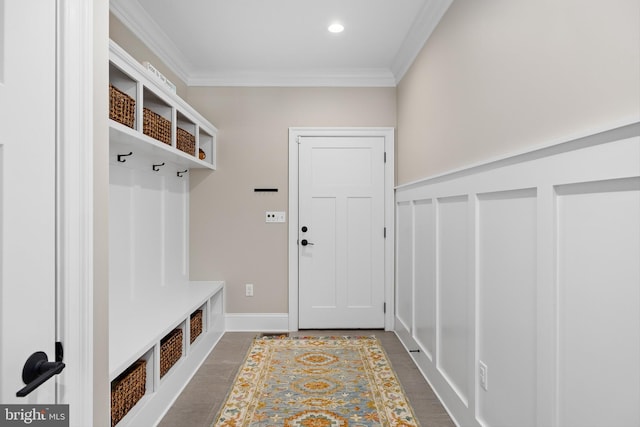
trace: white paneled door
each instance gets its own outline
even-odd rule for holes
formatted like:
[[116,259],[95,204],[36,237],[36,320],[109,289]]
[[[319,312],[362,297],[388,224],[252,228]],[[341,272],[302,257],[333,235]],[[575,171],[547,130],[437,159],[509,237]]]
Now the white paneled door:
[[383,137],[336,136],[314,137],[299,138],[299,217],[298,222],[299,298],[299,329],[352,328],[381,328],[385,326],[384,311],[385,279],[385,220],[384,181],[385,173],[384,156],[385,142]]
[[56,2],[49,0],[0,0],[0,273],[0,404],[20,403],[27,404],[56,402],[54,380],[49,380],[25,397],[18,397],[17,392],[24,387],[22,375],[23,367],[29,356],[36,352],[43,352],[51,363],[55,358],[56,318],[55,264],[56,136]]

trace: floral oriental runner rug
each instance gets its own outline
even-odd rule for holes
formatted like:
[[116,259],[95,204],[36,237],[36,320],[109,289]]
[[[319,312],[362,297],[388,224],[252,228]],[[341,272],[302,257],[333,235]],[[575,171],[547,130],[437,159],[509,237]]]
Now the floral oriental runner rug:
[[232,389],[213,427],[262,426],[309,427],[420,426],[380,343],[376,337],[261,337],[255,339],[243,365],[239,370]]

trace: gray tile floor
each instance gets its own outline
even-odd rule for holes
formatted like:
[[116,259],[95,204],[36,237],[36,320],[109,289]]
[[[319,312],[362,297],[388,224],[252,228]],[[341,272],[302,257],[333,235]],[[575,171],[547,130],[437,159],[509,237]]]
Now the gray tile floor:
[[[225,333],[219,342],[159,425],[161,427],[210,427],[222,405],[249,348],[253,339],[258,333],[232,332]],[[291,333],[292,336],[327,335],[376,335],[382,344],[414,410],[416,416],[422,427],[450,427],[454,424],[433,392],[394,333],[381,331],[360,331],[303,331]]]

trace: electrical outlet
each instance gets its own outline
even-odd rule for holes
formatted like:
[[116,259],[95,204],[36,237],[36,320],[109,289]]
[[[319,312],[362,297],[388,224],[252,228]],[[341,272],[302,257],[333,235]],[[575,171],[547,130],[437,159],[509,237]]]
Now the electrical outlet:
[[479,361],[479,374],[480,386],[486,391],[488,391],[488,368],[486,364],[481,361]]
[[245,296],[249,297],[253,297],[254,295],[254,291],[253,284],[245,284]]
[[268,223],[282,223],[286,222],[286,213],[283,211],[266,211],[265,214],[265,222]]

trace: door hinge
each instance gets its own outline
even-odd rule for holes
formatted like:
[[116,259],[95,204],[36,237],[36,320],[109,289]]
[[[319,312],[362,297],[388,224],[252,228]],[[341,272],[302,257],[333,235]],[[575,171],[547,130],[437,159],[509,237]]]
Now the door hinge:
[[383,313],[386,314],[386,303],[387,302],[383,303]]
[[386,231],[386,227],[384,227],[383,232],[383,236],[386,240],[386,233],[387,235]]
[[388,153],[384,152],[384,163],[388,162],[387,161],[387,154]]

